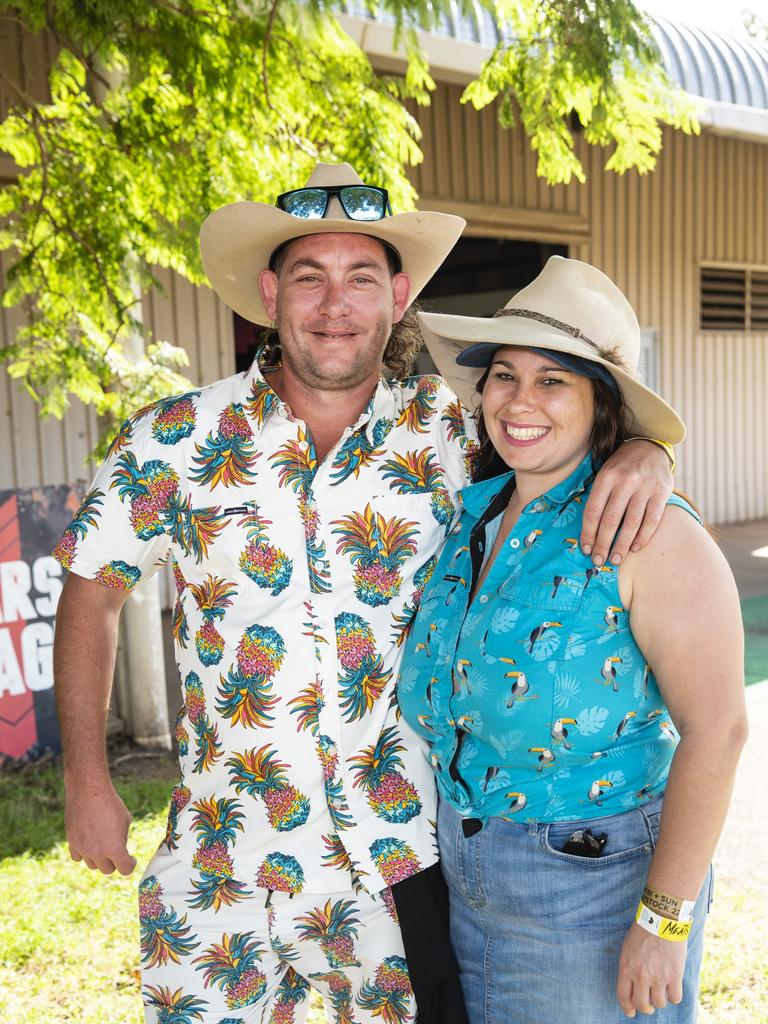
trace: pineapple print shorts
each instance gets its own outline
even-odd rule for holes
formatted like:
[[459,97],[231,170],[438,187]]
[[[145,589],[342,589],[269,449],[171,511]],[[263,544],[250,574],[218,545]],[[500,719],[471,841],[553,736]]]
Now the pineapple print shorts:
[[415,1005],[390,889],[371,897],[366,891],[313,895],[272,892],[254,887],[245,892],[218,887],[218,892],[200,889],[200,874],[161,847],[147,868],[139,886],[142,986],[146,1024],[298,1024],[307,1018],[311,988],[321,993],[328,1024],[406,1024],[415,1020]]

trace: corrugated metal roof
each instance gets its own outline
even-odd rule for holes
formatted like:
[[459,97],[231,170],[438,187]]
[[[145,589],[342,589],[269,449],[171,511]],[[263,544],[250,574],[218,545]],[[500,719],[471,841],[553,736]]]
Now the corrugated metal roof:
[[658,19],[653,24],[653,34],[661,52],[666,70],[674,82],[686,91],[709,100],[758,108],[768,108],[768,48],[754,41],[689,25]]
[[[687,92],[711,101],[768,109],[768,46],[756,41],[664,19],[651,19],[654,37],[661,53],[664,66],[672,81]],[[462,15],[457,4],[452,2],[449,15],[443,17],[434,33],[465,42],[479,44],[490,49],[498,43],[499,36],[495,22],[487,10],[475,3],[473,16]],[[348,14],[358,17],[370,17],[368,8],[359,0],[342,4]],[[381,12],[375,17],[379,22],[392,24],[394,18]]]

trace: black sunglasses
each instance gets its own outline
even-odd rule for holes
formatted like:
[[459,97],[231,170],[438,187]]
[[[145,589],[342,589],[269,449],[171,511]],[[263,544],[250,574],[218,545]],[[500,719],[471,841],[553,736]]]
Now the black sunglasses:
[[331,198],[337,197],[347,217],[352,220],[365,222],[380,220],[392,213],[386,189],[367,185],[350,185],[346,186],[324,186],[308,187],[292,190],[279,195],[276,202],[277,207],[295,217],[306,219],[322,219],[326,215]]

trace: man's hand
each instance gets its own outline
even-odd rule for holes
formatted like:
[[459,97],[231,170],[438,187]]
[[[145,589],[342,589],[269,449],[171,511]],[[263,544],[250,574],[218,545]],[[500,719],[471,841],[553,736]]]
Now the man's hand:
[[617,987],[617,998],[626,1017],[634,1018],[637,1012],[650,1014],[670,1003],[677,1004],[682,1001],[682,983],[687,951],[687,942],[673,942],[651,934],[635,923],[631,926],[624,941],[620,957]]
[[107,781],[95,787],[83,782],[67,796],[65,823],[71,858],[75,861],[83,861],[90,868],[109,875],[116,870],[123,875],[130,875],[137,862],[127,849],[127,839],[131,816],[111,782]]
[[592,554],[592,562],[597,565],[606,562],[610,551],[610,561],[617,566],[631,549],[638,550],[645,546],[659,525],[668,498],[672,491],[673,481],[668,457],[662,449],[649,441],[638,440],[621,446],[607,461],[598,473],[584,512],[580,545],[585,554]]

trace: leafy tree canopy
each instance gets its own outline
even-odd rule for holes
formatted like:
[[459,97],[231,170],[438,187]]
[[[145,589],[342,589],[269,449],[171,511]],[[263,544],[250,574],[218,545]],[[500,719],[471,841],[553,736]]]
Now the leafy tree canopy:
[[[0,125],[0,146],[22,170],[16,183],[0,191],[0,249],[10,250],[3,303],[24,306],[28,316],[14,343],[0,353],[47,414],[63,415],[73,394],[96,408],[109,430],[131,410],[157,396],[185,388],[183,351],[151,338],[141,358],[130,358],[131,339],[142,336],[139,295],[157,284],[152,268],[168,266],[198,284],[203,278],[197,247],[198,226],[210,210],[238,198],[265,201],[307,179],[316,161],[350,161],[367,181],[388,186],[396,210],[412,209],[416,198],[404,170],[421,159],[418,127],[404,101],[427,103],[434,85],[414,26],[432,30],[449,11],[473,16],[474,0],[383,0],[370,6],[395,17],[396,38],[408,55],[404,75],[378,75],[338,21],[339,4],[324,0],[22,0],[0,2],[0,33],[49,33],[56,53],[44,101],[30,95],[1,67],[0,76],[13,105]],[[478,0],[502,28],[502,40],[462,98],[478,108],[496,101],[503,125],[519,119],[538,155],[538,173],[552,183],[585,178],[574,150],[572,126],[577,118],[588,142],[611,148],[608,169],[650,171],[661,146],[661,123],[697,131],[690,106],[665,78],[646,22],[629,0]]]

